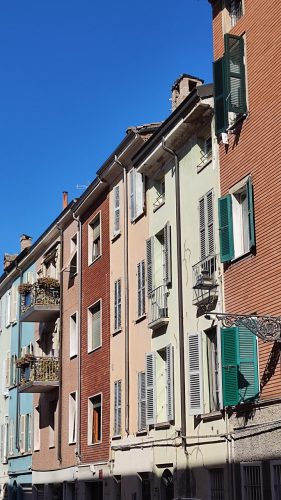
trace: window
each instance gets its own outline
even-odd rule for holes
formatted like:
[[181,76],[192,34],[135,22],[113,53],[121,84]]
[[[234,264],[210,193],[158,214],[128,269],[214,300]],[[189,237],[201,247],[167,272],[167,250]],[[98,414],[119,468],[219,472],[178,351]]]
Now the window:
[[116,185],[113,189],[113,237],[117,236],[120,232],[120,185]]
[[101,394],[89,398],[88,403],[88,444],[95,444],[101,442],[102,432],[102,409]]
[[138,318],[142,317],[145,313],[145,261],[143,260],[137,264],[137,316]]
[[144,211],[144,186],[142,174],[137,172],[133,167],[129,172],[130,178],[130,200],[131,218],[131,222],[132,222],[141,215]]
[[208,376],[209,400],[210,412],[217,411],[220,409],[220,369],[218,349],[217,336],[216,328],[212,328],[211,330],[207,332],[207,356]]
[[114,331],[116,332],[120,330],[121,328],[121,279],[118,279],[114,284]]
[[121,380],[117,380],[119,381],[114,382],[114,435],[120,435],[121,433],[121,425],[122,405],[121,384]]
[[199,216],[200,238],[200,256],[201,260],[205,259],[206,257],[214,254],[214,228],[213,205],[213,192],[211,191],[199,200]]
[[78,349],[78,328],[77,317],[77,313],[75,312],[74,314],[70,316],[70,357],[73,357],[77,355]]
[[226,262],[239,257],[251,251],[255,248],[254,206],[253,205],[253,188],[250,176],[245,183],[238,189],[234,192],[223,197],[218,200],[219,206],[219,220],[220,242],[220,252],[221,262]]
[[281,496],[281,462],[279,461],[271,461],[270,465],[271,467],[271,482],[272,500],[280,500]]
[[146,424],[151,425],[160,422],[174,421],[174,400],[173,359],[173,347],[171,344],[157,351],[146,354]]
[[165,177],[162,178],[162,179],[156,182],[156,198],[153,204],[153,208],[155,212],[160,206],[162,206],[165,202]]
[[139,372],[138,375],[138,431],[143,431],[146,427],[146,393],[145,376],[145,372]]
[[31,452],[32,445],[31,442],[31,428],[32,430],[31,415],[29,414],[25,414],[20,416],[20,452],[23,453]]
[[198,169],[199,171],[208,163],[209,163],[212,158],[212,139],[210,129],[209,131],[209,127],[207,132],[206,130],[206,136],[202,137],[198,137],[198,144],[200,148],[200,161],[198,165]]
[[101,346],[102,339],[101,328],[101,301],[99,301],[88,309],[88,353],[96,349]]
[[33,433],[33,447],[34,451],[36,451],[40,450],[40,410],[39,406],[38,406],[34,408],[34,416],[33,420],[34,424]]
[[242,478],[242,500],[263,500],[262,476],[262,472],[260,463],[253,462],[251,463],[247,463],[241,464]]
[[224,469],[220,468],[209,469],[209,473],[210,495],[210,500],[224,500],[224,477],[223,470]]
[[69,276],[70,280],[74,278],[77,273],[77,233],[71,238],[70,245],[70,255],[71,253],[70,261]]
[[236,25],[238,21],[243,15],[243,0],[227,0],[227,4],[226,4],[230,17],[231,21],[231,25],[232,27]]
[[88,263],[89,265],[95,261],[96,259],[100,257],[101,253],[101,221],[100,212],[93,220],[89,225],[88,230]]
[[224,38],[225,53],[223,57],[214,62],[214,94],[215,120],[216,135],[225,132],[229,124],[229,118],[228,113],[231,112],[241,116],[247,112],[246,95],[245,70],[244,61],[244,41],[242,37],[226,34]]
[[55,400],[51,401],[49,401],[49,413],[48,411],[49,419],[49,448],[51,448],[55,447],[55,415],[56,413],[57,401]]
[[69,443],[74,443],[76,442],[77,422],[76,424],[77,414],[77,407],[76,396],[76,392],[73,392],[69,394],[69,433],[68,437]]

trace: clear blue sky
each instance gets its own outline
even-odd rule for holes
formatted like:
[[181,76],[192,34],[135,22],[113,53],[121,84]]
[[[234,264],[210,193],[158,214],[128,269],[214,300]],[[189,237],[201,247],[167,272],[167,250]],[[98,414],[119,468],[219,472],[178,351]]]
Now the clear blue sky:
[[18,253],[20,234],[25,233],[37,238],[60,212],[62,205],[62,191],[68,191],[70,199],[80,196],[82,192],[76,189],[77,184],[86,185],[92,181],[96,171],[122,139],[128,126],[166,119],[170,112],[170,87],[177,77],[184,72],[199,76],[209,83],[212,78],[212,64],[211,8],[207,0],[144,0],[140,2],[107,0],[2,0],[0,7],[0,130],[1,196],[2,203],[0,253],[0,275],[2,271],[3,253]]

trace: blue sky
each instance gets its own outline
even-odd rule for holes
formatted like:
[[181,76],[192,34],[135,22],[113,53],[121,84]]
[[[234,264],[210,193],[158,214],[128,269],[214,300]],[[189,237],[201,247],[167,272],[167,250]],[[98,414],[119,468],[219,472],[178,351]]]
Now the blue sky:
[[211,9],[207,0],[180,0],[176,2],[158,0],[137,2],[105,0],[2,0],[0,7],[0,152],[2,213],[1,217],[0,262],[4,253],[17,253],[19,249],[19,238],[22,233],[30,234],[35,240],[61,211],[63,190],[69,191],[69,200],[79,196],[83,191],[75,189],[77,184],[86,186],[93,180],[96,171],[122,139],[128,126],[166,119],[171,111],[170,92],[172,83],[183,72],[199,76],[209,83],[212,78],[212,54]]

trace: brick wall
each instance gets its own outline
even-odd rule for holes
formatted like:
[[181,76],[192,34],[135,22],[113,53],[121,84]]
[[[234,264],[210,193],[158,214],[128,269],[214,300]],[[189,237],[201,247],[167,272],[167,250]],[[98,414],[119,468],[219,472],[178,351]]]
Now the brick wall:
[[[244,258],[225,267],[225,309],[229,312],[250,313],[255,312],[260,315],[281,315],[281,281],[279,277],[281,262],[280,245],[281,223],[281,205],[280,196],[281,174],[280,144],[281,116],[281,56],[281,32],[280,28],[281,18],[280,0],[273,0],[269,3],[262,0],[245,0],[245,14],[231,31],[234,35],[245,35],[246,68],[249,116],[245,121],[239,136],[231,136],[228,148],[220,144],[221,191],[223,196],[234,185],[247,175],[251,173],[254,191],[256,242],[256,254]],[[223,54],[223,17],[218,3],[213,9],[214,17],[213,27],[214,33],[214,58],[216,59]],[[273,375],[262,390],[262,399],[281,397],[280,358]],[[260,379],[262,378],[272,347],[272,343],[259,342]]]

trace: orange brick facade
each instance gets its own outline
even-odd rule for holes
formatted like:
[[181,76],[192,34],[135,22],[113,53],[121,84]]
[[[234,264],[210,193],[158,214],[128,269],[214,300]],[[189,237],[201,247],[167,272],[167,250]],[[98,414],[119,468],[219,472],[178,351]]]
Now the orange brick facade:
[[[248,112],[248,116],[244,121],[240,133],[229,135],[229,145],[219,144],[221,195],[227,194],[229,189],[246,176],[251,174],[254,191],[255,228],[256,236],[256,254],[245,256],[225,267],[224,281],[225,289],[225,311],[237,313],[280,316],[281,283],[279,279],[279,267],[281,263],[280,246],[281,222],[280,197],[281,170],[280,166],[281,84],[280,74],[281,70],[281,34],[280,25],[281,19],[280,0],[272,0],[269,4],[263,0],[244,0],[244,14],[229,33],[244,37]],[[259,370],[262,386],[261,399],[281,398],[280,358],[278,361],[273,376],[265,383],[265,368],[269,359],[273,344],[259,341]],[[213,9],[214,59],[221,57],[223,53],[223,14],[220,2],[216,2]]]

